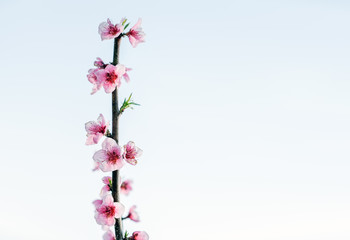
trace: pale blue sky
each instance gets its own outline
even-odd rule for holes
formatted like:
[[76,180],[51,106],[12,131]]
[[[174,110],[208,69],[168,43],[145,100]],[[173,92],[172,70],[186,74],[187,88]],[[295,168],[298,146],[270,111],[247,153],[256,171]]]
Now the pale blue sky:
[[0,46],[1,86],[0,91],[2,160],[0,170],[1,194],[0,203],[0,239],[21,240],[102,239],[103,232],[94,221],[92,201],[97,198],[100,190],[102,173],[92,173],[92,155],[100,146],[85,147],[84,122],[95,119],[101,112],[110,120],[110,96],[101,91],[90,97],[91,86],[85,75],[97,56],[107,61],[112,61],[112,41],[101,42],[97,30],[98,24],[109,17],[115,22],[125,15],[133,24],[142,16],[146,42],[133,49],[125,38],[122,43],[120,61],[132,69],[130,83],[122,85],[120,92],[123,98],[133,91],[135,101],[141,103],[141,107],[125,113],[121,121],[121,142],[132,140],[145,151],[137,167],[127,166],[122,169],[123,175],[134,180],[134,191],[121,201],[128,207],[136,203],[142,221],[138,224],[126,222],[127,231],[147,230],[152,240],[208,240],[215,239],[250,240],[350,240],[350,179],[349,175],[350,113],[350,13],[350,3],[346,1],[227,1],[172,1],[88,1],[0,0]]

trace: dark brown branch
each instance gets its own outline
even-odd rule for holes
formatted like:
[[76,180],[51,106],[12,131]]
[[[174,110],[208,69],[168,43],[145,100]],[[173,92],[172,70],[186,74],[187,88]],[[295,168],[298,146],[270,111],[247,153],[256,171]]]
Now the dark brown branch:
[[[119,136],[119,117],[118,94],[118,89],[116,88],[112,93],[112,137],[118,144]],[[112,172],[112,195],[114,199],[114,202],[119,202],[120,200],[119,195],[120,197],[119,170],[117,170]],[[119,62],[119,50],[121,39],[121,37],[115,38],[114,43],[113,65],[117,65]],[[115,228],[115,232],[116,240],[123,240],[123,233],[122,220],[123,219],[120,218],[116,219]]]

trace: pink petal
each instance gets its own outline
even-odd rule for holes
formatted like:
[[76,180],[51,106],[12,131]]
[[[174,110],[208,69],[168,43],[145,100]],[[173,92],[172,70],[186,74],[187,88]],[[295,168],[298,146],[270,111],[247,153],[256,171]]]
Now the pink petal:
[[104,82],[103,85],[104,88],[106,93],[112,93],[116,88],[116,86],[121,85],[117,83],[119,82],[117,80],[116,83],[114,83]]
[[101,161],[100,168],[103,172],[108,172],[117,170],[121,169],[124,165],[123,161],[121,159],[117,161],[115,162],[117,163],[113,164],[106,161],[102,162]]
[[102,204],[102,200],[95,200],[94,202],[93,200],[93,205],[94,205],[96,209],[100,207]]
[[107,151],[113,151],[114,147],[118,146],[115,140],[111,138],[107,137],[103,142],[102,145],[102,149],[106,150]]
[[135,159],[125,159],[125,161],[134,166],[137,164],[137,160]]
[[104,185],[106,186],[103,186],[102,190],[101,188],[100,197],[101,197],[105,196],[110,190],[109,186],[108,185]]
[[101,126],[105,126],[105,119],[103,115],[101,114],[100,114],[97,120],[97,121]]
[[114,200],[111,194],[107,194],[109,195],[105,195],[103,199],[103,204],[106,205],[112,205],[114,204]]
[[114,202],[114,205],[116,209],[115,218],[119,218],[124,214],[125,210],[125,209],[124,205],[118,202]]
[[130,79],[128,74],[126,72],[123,76],[124,78],[127,83],[130,82]]
[[89,133],[95,133],[95,132],[94,130],[100,126],[94,121],[90,121],[86,123],[85,124],[85,130]]
[[87,139],[85,143],[87,145],[91,145],[95,144],[94,139],[94,135],[88,135]]
[[129,41],[134,48],[136,47],[138,43],[136,39],[131,35],[128,35]]
[[112,179],[110,176],[106,176],[102,178],[102,181],[103,183],[108,185],[108,183],[109,185]]
[[114,232],[113,232],[110,230],[108,230],[103,236],[103,240],[115,240],[115,236]]
[[108,156],[106,151],[102,149],[100,150],[94,153],[96,154],[93,155],[93,159],[95,162],[99,162],[100,163],[100,167],[101,167],[101,163],[107,160],[108,160]]
[[131,29],[134,30],[138,29],[140,26],[142,22],[142,20],[140,17],[137,22]]
[[147,233],[142,231],[138,231],[134,232],[131,238],[133,240],[149,240],[149,237]]

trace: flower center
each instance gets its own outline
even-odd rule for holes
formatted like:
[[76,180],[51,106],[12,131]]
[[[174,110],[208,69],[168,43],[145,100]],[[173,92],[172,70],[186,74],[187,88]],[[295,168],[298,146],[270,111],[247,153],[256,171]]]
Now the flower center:
[[108,71],[106,74],[106,81],[111,83],[115,83],[116,78],[117,80],[118,75],[117,75],[113,72],[109,73]]
[[120,155],[115,151],[111,151],[113,152],[109,152],[107,153],[108,157],[108,160],[109,162],[114,164],[120,159]]
[[101,126],[98,132],[104,134],[106,129],[106,126],[102,126],[102,128]]
[[109,30],[108,28],[109,32],[109,34],[114,35],[116,35],[118,33],[119,29],[117,27],[113,26],[109,26]]
[[125,157],[128,159],[134,159],[136,154],[136,152],[132,149],[128,149],[126,152]]
[[103,210],[103,214],[107,217],[113,217],[115,214],[115,207],[113,206],[105,206],[105,208]]

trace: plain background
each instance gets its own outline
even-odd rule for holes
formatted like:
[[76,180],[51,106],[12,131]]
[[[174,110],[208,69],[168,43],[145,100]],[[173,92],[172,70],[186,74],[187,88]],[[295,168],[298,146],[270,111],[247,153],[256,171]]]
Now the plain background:
[[123,83],[120,93],[123,98],[133,92],[134,100],[142,105],[124,114],[121,121],[121,143],[132,140],[145,151],[137,167],[127,166],[122,169],[122,176],[134,180],[134,191],[121,201],[128,207],[136,203],[141,217],[141,223],[125,222],[128,231],[147,230],[152,240],[210,239],[255,240],[350,240],[350,177],[349,173],[350,115],[350,32],[350,3],[344,0],[262,1],[255,0],[239,1],[220,0],[216,1],[163,1],[159,0],[137,1],[83,0],[70,1],[18,0],[0,0],[0,54],[1,77],[0,100],[1,115],[0,218],[0,239],[21,240],[102,239],[103,232],[95,222],[92,201],[98,198],[103,174],[91,171],[93,164],[92,155],[100,146],[85,146],[84,122],[96,119],[100,112],[110,119],[111,97],[102,91],[90,96],[91,86],[85,76],[97,56],[108,62],[112,60],[112,41],[101,41],[97,31],[98,24],[110,17],[114,23],[125,17],[133,24],[142,16],[146,42],[133,49],[126,38],[122,41],[120,62],[132,68],[130,84]]

